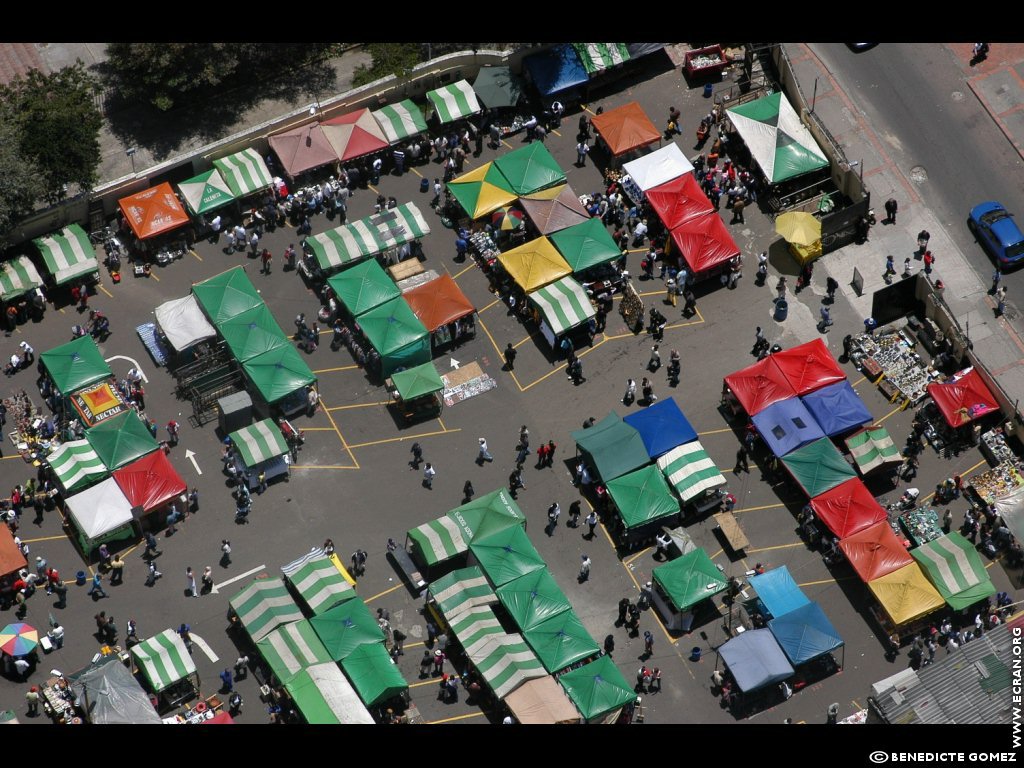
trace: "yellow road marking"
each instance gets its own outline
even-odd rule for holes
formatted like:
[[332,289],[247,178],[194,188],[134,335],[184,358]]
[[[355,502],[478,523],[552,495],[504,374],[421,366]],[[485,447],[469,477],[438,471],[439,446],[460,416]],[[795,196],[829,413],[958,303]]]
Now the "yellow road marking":
[[361,404],[355,404],[331,407],[332,408],[326,409],[331,412],[350,409],[370,407],[378,407],[384,405],[388,405],[390,401],[382,401],[378,402]]
[[439,416],[437,420],[442,429],[442,430],[447,431],[447,429]]
[[782,503],[775,503],[766,505],[744,508],[733,509],[733,513],[749,512],[753,511],[757,511],[767,509],[778,508],[786,506]]
[[149,276],[156,280],[159,283],[160,279],[156,274],[155,272],[150,272]]
[[854,387],[863,382],[868,378],[865,374],[864,376],[862,376],[857,380],[851,383],[851,386]]
[[798,542],[780,545],[770,546],[744,550],[747,554],[796,547],[804,545],[804,541],[798,541]]
[[415,168],[413,167],[409,167],[408,170],[414,173],[421,178],[423,178],[422,174]]
[[437,685],[440,680],[440,676],[424,680],[414,683],[407,684],[409,689],[421,687],[428,685]]
[[651,547],[647,547],[643,549],[643,550],[627,559],[622,560],[623,565],[628,565],[640,557],[647,552],[650,551]]
[[196,252],[194,250],[190,249],[189,248],[189,253],[196,258],[201,262],[203,261],[202,257]]
[[5,460],[19,459],[23,460],[23,457],[19,454],[15,454],[8,456],[0,457],[0,459]]
[[[525,391],[556,373],[566,369],[566,364],[562,363],[560,366],[537,379],[524,387],[520,387],[521,391]],[[598,342],[588,349],[580,353],[577,357],[581,358],[603,345],[608,339],[606,338]]]
[[343,446],[355,465],[355,468],[360,468],[359,463],[355,457],[330,412],[330,410],[321,396],[320,401],[325,414],[329,420]]
[[56,540],[61,539],[67,540],[68,537],[65,535],[58,535],[54,536],[51,536],[35,538],[30,538],[22,539],[23,542],[28,543],[32,543],[36,542]]
[[500,299],[496,299],[481,309],[478,310],[477,313],[479,315],[497,304],[502,303]]
[[526,337],[517,343],[513,345],[513,348],[516,349],[520,346],[535,338],[537,334],[531,334]]
[[[469,265],[465,267],[453,276],[452,274],[452,279],[456,280],[463,274],[468,271],[472,269],[476,266],[476,262],[472,261]],[[482,309],[478,311],[483,311]]]
[[352,445],[347,447],[354,449],[393,442],[408,440],[413,440],[421,438],[446,434],[451,434],[461,432],[462,428],[448,429],[441,431],[435,431],[421,434],[398,437],[366,442]]
[[879,424],[889,417],[897,412],[902,410],[904,406],[898,406],[892,410],[884,416],[877,420],[875,423]]
[[314,369],[313,373],[318,375],[326,373],[345,371],[355,369],[360,367],[354,364],[353,365],[331,368],[315,370]]
[[698,436],[702,436],[721,433],[726,432],[734,432],[733,428],[722,428],[718,429],[700,432],[699,431]]
[[715,554],[710,556],[710,559],[713,559],[724,552],[724,548],[720,548]]
[[298,464],[292,465],[292,469],[298,470],[299,469],[313,469],[317,470],[322,469],[328,469],[335,470],[333,469],[347,470],[360,469],[360,466],[330,465],[301,465]]
[[107,290],[103,284],[99,284],[99,287],[103,292],[105,294],[110,298],[114,298],[112,294]]
[[437,724],[441,724],[479,717],[484,717],[487,713],[481,711],[461,715],[434,721],[427,721],[424,723],[432,725]]
[[334,431],[332,427],[305,427],[302,431],[304,432],[313,431]]
[[835,583],[840,581],[851,580],[856,577],[849,577],[831,578],[822,580],[799,583],[798,586],[803,587],[815,585]]
[[[483,329],[499,357],[503,358],[502,350],[498,346],[486,325],[479,316],[481,311],[478,311],[478,322],[481,328]],[[510,376],[520,391],[520,392],[525,391],[523,386],[520,383],[514,371],[509,371]]]
[[364,603],[368,603],[380,597],[382,597],[395,591],[401,588],[403,588],[404,584],[397,584],[397,585],[374,595],[370,597],[364,599]]

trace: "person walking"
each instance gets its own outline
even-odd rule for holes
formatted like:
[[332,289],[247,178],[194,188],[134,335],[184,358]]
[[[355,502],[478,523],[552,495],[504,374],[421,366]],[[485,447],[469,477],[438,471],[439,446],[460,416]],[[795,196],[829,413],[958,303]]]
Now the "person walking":
[[826,292],[827,298],[830,303],[834,302],[835,298],[835,294],[839,287],[838,282],[831,276],[826,277]]
[[579,500],[575,500],[570,504],[569,511],[569,519],[567,523],[567,527],[578,528],[581,515],[581,503]]
[[733,205],[733,217],[730,223],[732,224],[739,223],[745,223],[743,212],[746,205],[745,199],[741,198],[736,199]]
[[923,256],[924,271],[926,275],[930,275],[935,261],[934,257],[930,250],[926,250]]
[[513,499],[517,498],[517,491],[520,489],[526,489],[522,479],[522,467],[517,465],[510,474],[509,479],[509,492]]
[[152,532],[147,531],[145,535],[145,540],[146,544],[143,556],[145,558],[153,558],[158,556],[163,553],[157,548],[157,540]]
[[581,168],[585,166],[587,156],[589,152],[589,147],[585,138],[579,141],[576,147],[577,157],[576,166]]
[[787,284],[786,276],[780,276],[779,280],[776,285],[777,299],[775,300],[780,301],[785,300]]
[[513,346],[511,342],[509,342],[504,352],[504,357],[507,368],[509,371],[513,371],[515,359],[517,355],[517,351]]
[[659,345],[654,345],[651,350],[651,353],[647,367],[651,371],[656,371],[660,368],[661,364]]
[[665,283],[666,287],[666,294],[665,303],[674,307],[677,306],[677,300],[676,283],[674,279],[668,278]]
[[997,300],[996,313],[997,316],[1003,316],[1005,312],[1005,299],[1007,291],[1006,286],[1000,286],[996,293],[996,302]]
[[186,592],[189,597],[197,597],[199,596],[196,582],[193,571],[191,567],[186,567]]
[[1002,274],[999,268],[997,267],[994,272],[992,276],[992,286],[988,293],[991,295],[995,295],[999,287],[1002,278]]
[[214,589],[214,582],[212,574],[212,566],[206,566],[201,577],[202,591],[205,594],[209,594]]
[[231,555],[232,549],[229,540],[223,538],[221,548],[222,555],[220,561],[220,565],[225,568],[231,564]]
[[599,519],[595,510],[591,510],[590,514],[585,519],[585,521],[588,526],[588,533],[586,534],[586,538],[593,539],[595,535],[595,529]]
[[464,485],[463,492],[463,498],[462,503],[466,504],[470,502],[475,493],[473,486],[470,480],[467,480]]
[[477,459],[477,463],[482,466],[483,462],[493,462],[493,456],[489,453],[486,439],[482,437],[478,438],[479,448],[479,453]]
[[224,668],[224,670],[218,675],[222,681],[221,693],[231,693],[233,690],[233,677],[230,668]]
[[822,305],[819,311],[820,319],[818,327],[820,332],[825,333],[829,327],[833,324],[828,307],[826,305]]
[[749,473],[748,452],[745,446],[741,444],[737,452],[737,457],[734,469],[734,474],[738,474],[741,470]]
[[623,397],[623,403],[628,406],[634,402],[636,390],[636,382],[632,378],[628,378],[625,393]]
[[553,440],[549,440],[546,447],[546,451],[544,455],[544,459],[543,466],[548,467],[553,467],[553,459],[557,447]]
[[111,572],[110,579],[110,585],[119,585],[123,583],[123,576],[125,565],[124,561],[119,554],[115,554],[110,563]]
[[884,207],[887,215],[886,222],[895,225],[898,208],[898,203],[894,198],[890,198],[885,202]]
[[151,587],[155,584],[156,580],[162,576],[162,573],[158,571],[154,560],[150,559],[148,563],[148,571],[144,586]]
[[272,254],[270,250],[265,247],[261,255],[261,263],[262,261],[261,273],[268,275],[271,273]]
[[419,468],[419,465],[422,460],[423,453],[422,448],[418,442],[414,442],[410,449],[413,456],[413,458],[409,463],[410,467],[415,470]]
[[555,501],[549,507],[547,512],[549,523],[549,535],[554,531],[557,526],[559,517],[561,512],[559,504]]
[[883,279],[887,285],[892,283],[892,278],[896,273],[894,262],[894,258],[891,254],[886,256],[886,261],[883,275]]
[[581,556],[582,560],[578,578],[579,583],[586,582],[589,578],[591,566],[591,560],[585,553]]
[[918,252],[923,254],[927,249],[930,238],[930,234],[927,230],[923,230],[917,234]]
[[427,462],[423,472],[423,477],[422,486],[429,490],[432,490],[432,485],[436,472],[431,463]]
[[654,641],[653,633],[649,630],[644,630],[644,655],[649,658],[653,655]]
[[30,717],[36,717],[38,714],[38,709],[40,697],[37,686],[32,686],[26,694],[27,710],[27,715]]
[[93,596],[95,601],[97,595],[102,598],[107,598],[109,596],[102,587],[102,576],[98,571],[93,575],[91,585],[86,595]]

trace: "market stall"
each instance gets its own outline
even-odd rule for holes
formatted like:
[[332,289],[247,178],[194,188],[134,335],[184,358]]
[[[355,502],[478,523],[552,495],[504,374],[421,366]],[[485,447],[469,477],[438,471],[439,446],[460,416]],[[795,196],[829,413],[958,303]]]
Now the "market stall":
[[549,235],[592,219],[580,201],[578,196],[569,184],[565,184],[552,187],[518,198],[518,202],[533,225],[541,235]]
[[232,625],[240,625],[254,644],[266,637],[280,626],[300,621],[305,618],[299,606],[295,603],[281,577],[271,578],[256,578],[256,579],[229,599],[229,620]]
[[19,297],[42,286],[43,282],[35,266],[27,256],[18,256],[3,262],[0,266],[0,302],[10,302]]
[[906,330],[893,330],[885,333],[861,334],[852,338],[850,359],[873,380],[877,383],[887,397],[893,400],[897,394],[915,407],[926,397],[929,382],[938,377],[938,372],[927,368],[920,356],[914,351],[915,343]]
[[358,319],[360,329],[372,347],[380,356],[380,376],[387,377],[397,370],[424,364],[431,361],[430,334],[403,298],[395,298],[364,313]]
[[406,99],[398,103],[387,105],[371,113],[389,142],[394,144],[404,140],[427,132],[428,128],[420,107],[410,100]]
[[388,138],[372,115],[369,109],[363,108],[321,122],[321,129],[341,162],[345,163],[372,153],[387,149],[389,145]]
[[836,650],[845,646],[844,641],[825,613],[817,602],[809,603],[768,621],[768,628],[783,651],[792,666],[797,667],[831,655]]
[[676,490],[685,509],[692,508],[698,514],[702,514],[720,505],[724,494],[720,489],[728,482],[698,440],[693,440],[677,447],[660,456],[656,463],[670,485]]
[[773,185],[811,172],[827,168],[829,163],[809,131],[803,124],[786,97],[780,90],[771,94],[726,110],[726,115],[747,147],[769,184]]
[[65,497],[86,488],[108,476],[109,471],[87,440],[65,442],[53,450],[46,458],[46,463],[52,470],[56,483]]
[[367,707],[380,706],[394,699],[407,699],[409,686],[405,679],[383,644],[362,644],[341,661],[341,667],[364,703]]
[[609,68],[620,66],[630,59],[630,53],[624,43],[573,43],[572,45],[588,75],[593,76],[600,73]]
[[559,339],[569,336],[574,348],[579,344],[589,340],[588,323],[597,314],[594,307],[584,288],[572,277],[567,276],[528,294],[527,298],[539,316],[538,328],[553,351],[558,349]]
[[523,88],[522,78],[512,72],[509,66],[485,66],[480,68],[472,86],[480,101],[484,106],[490,110],[502,109],[516,107],[519,103],[522,96]]
[[131,409],[120,392],[110,381],[103,381],[73,392],[67,399],[82,424],[87,430],[102,422],[115,417]]
[[701,610],[702,603],[710,607],[712,603],[703,603],[728,589],[728,580],[709,557],[704,549],[700,548],[667,563],[655,567],[652,572],[652,601],[665,623],[666,628],[673,631],[688,632],[693,625],[696,613]]
[[133,646],[130,651],[133,665],[137,667],[152,692],[160,697],[160,711],[167,711],[198,695],[200,688],[200,681],[196,666],[182,639],[174,629],[166,629],[160,633]]
[[697,434],[672,396],[671,396],[646,408],[632,412],[623,419],[624,423],[636,429],[640,434],[649,457],[655,459],[677,447],[697,440]]
[[425,93],[426,97],[433,106],[439,123],[443,125],[479,114],[482,108],[472,87],[466,80],[462,80]]
[[172,501],[178,500],[182,504],[189,487],[174,468],[164,451],[154,451],[120,468],[113,473],[113,477],[130,503],[133,510],[141,510],[141,514],[148,514],[163,507]]
[[652,540],[663,525],[673,525],[678,518],[681,506],[670,490],[662,472],[654,465],[649,465],[606,482],[606,487],[616,515],[610,528],[613,539],[629,547]]
[[561,93],[570,89],[577,89],[588,82],[589,76],[573,47],[568,43],[561,43],[545,50],[525,56],[522,63],[532,82],[542,96],[551,96],[558,93],[564,101],[569,95]]
[[982,433],[979,448],[990,464],[994,466],[1005,463],[1018,466],[1022,465],[1021,461],[1007,443],[1007,435],[1002,428],[998,426]]
[[226,183],[235,199],[241,199],[268,189],[273,182],[273,177],[264,160],[255,149],[249,148],[212,161]]
[[860,474],[864,476],[877,469],[891,468],[902,463],[903,458],[886,429],[877,425],[871,425],[845,439],[845,444]]
[[846,380],[846,374],[839,365],[825,343],[819,337],[808,342],[772,354],[771,358],[798,396],[803,396],[829,385]]
[[[692,173],[685,172],[672,179],[646,189],[646,200],[667,230],[671,231],[692,220],[714,213],[714,208]],[[653,167],[648,175],[653,179],[658,178]],[[633,163],[639,163],[658,153],[653,153]],[[664,170],[659,175],[676,172],[673,170]],[[644,184],[649,183],[645,178]]]
[[610,656],[606,655],[559,676],[558,681],[581,714],[585,723],[615,723],[623,707],[636,701],[637,695],[632,686],[620,672]]
[[722,271],[734,257],[740,255],[740,250],[718,212],[712,212],[702,216],[689,219],[671,231],[671,239],[683,256],[693,275],[695,280],[700,280]]
[[314,725],[373,725],[375,721],[337,664],[331,662],[312,665],[301,670],[285,684],[285,690],[307,724]]
[[157,450],[159,446],[149,430],[134,410],[129,411],[105,420],[85,432],[86,439],[105,466],[112,471],[120,468]]
[[572,609],[572,605],[550,573],[545,569],[538,569],[507,583],[495,590],[498,599],[515,622],[518,629],[526,634],[544,622],[564,612]]
[[290,342],[280,327],[269,308],[265,304],[261,305],[224,320],[218,324],[217,328],[235,359],[242,363],[283,346],[290,346]]
[[77,283],[90,278],[94,279],[98,276],[99,266],[95,250],[86,233],[78,224],[71,224],[58,232],[32,240],[41,254],[45,265],[55,285],[61,285],[71,282]]
[[821,388],[800,398],[804,405],[827,436],[834,437],[859,428],[872,420],[872,415],[847,380],[841,381]]
[[40,354],[40,363],[52,381],[58,393],[66,395],[112,376],[112,371],[104,359],[94,339],[90,336],[83,336]]
[[773,403],[789,399],[797,395],[789,381],[779,368],[775,361],[775,355],[770,355],[762,360],[725,377],[723,382],[722,403],[733,415],[737,415],[742,411],[752,417]]
[[180,354],[199,343],[216,337],[217,329],[205,318],[194,293],[181,298],[170,300],[157,306],[154,311],[155,318],[161,332],[173,350]]
[[87,559],[91,559],[93,550],[104,544],[133,540],[136,536],[133,524],[132,505],[112,477],[65,499],[65,508],[71,536]]
[[0,526],[0,577],[9,575],[27,567],[27,561],[21,549],[15,542],[8,526]]
[[178,192],[193,216],[201,216],[235,201],[235,196],[217,167],[178,183]]
[[652,123],[641,106],[635,100],[591,117],[591,122],[599,141],[605,146],[612,157],[618,157],[660,141],[663,135]]
[[900,514],[897,520],[898,526],[905,534],[911,546],[917,547],[936,540],[944,535],[941,527],[941,523],[935,507],[929,506],[918,506]]
[[896,631],[902,636],[913,634],[917,628],[917,622],[932,613],[944,607],[945,603],[942,597],[928,580],[919,565],[915,562],[869,582],[868,587],[880,606],[882,612],[874,611],[874,615],[886,632]]
[[316,384],[317,378],[296,348],[286,344],[272,349],[242,362],[242,370],[251,386],[268,407],[272,407],[288,418],[306,410],[308,406],[307,394],[309,387]]
[[951,609],[957,611],[966,609],[995,595],[996,591],[976,547],[955,531],[910,550],[910,554]]
[[447,273],[406,291],[402,295],[414,313],[431,335],[431,347],[435,352],[450,344],[460,344],[476,336],[475,316],[476,309],[451,276]]
[[461,527],[449,515],[445,515],[407,531],[407,540],[411,555],[417,563],[427,570],[468,552],[468,543],[463,536]]
[[257,488],[259,475],[264,474],[267,483],[280,476],[289,477],[289,447],[280,429],[272,419],[265,419],[228,435],[234,450],[234,464],[239,480],[245,482],[250,491]]
[[751,588],[756,592],[756,597],[747,604],[767,622],[773,618],[782,616],[811,603],[791,575],[787,566],[783,565],[750,577],[749,582]]
[[165,182],[147,189],[120,199],[118,205],[134,236],[140,241],[156,237],[172,231],[190,222],[189,216],[182,207],[169,183]]
[[487,536],[474,539],[470,546],[471,564],[479,564],[480,568],[488,577],[495,588],[536,570],[546,568],[546,563],[534,547],[523,529],[517,525]]
[[327,282],[341,303],[352,317],[357,317],[365,312],[402,295],[399,289],[376,260],[368,259],[330,277]]
[[334,148],[327,138],[318,122],[311,122],[270,136],[269,143],[286,174],[293,179],[303,173],[328,164],[337,163],[338,157]]
[[856,473],[842,455],[828,439],[823,438],[793,451],[782,458],[783,465],[809,498],[813,498],[826,492],[852,478],[857,478]]
[[500,599],[479,567],[472,566],[467,568],[458,569],[436,580],[429,585],[426,597],[426,607],[443,626],[447,626],[458,619],[462,614],[479,607],[488,607],[496,605]]
[[1024,477],[1013,463],[1003,462],[995,467],[972,476],[967,481],[967,486],[972,495],[985,504],[995,503],[997,499],[1011,495],[1024,488]]
[[[628,178],[620,179],[624,190],[634,202],[641,203],[646,192],[664,185],[668,187],[669,183],[691,173],[694,169],[677,144],[672,142],[639,158],[623,164],[623,171]],[[701,191],[701,196],[707,199]]]
[[588,429],[583,429],[572,432],[571,436],[577,446],[577,450],[605,483],[648,464],[650,459],[642,437],[637,430],[623,421],[613,410],[603,419]]
[[621,250],[611,236],[600,218],[594,217],[551,234],[550,240],[574,273],[578,274],[619,259],[622,255]]
[[794,670],[775,637],[769,629],[752,629],[739,634],[729,640],[719,647],[718,652],[741,692],[749,693],[786,680],[794,675]]
[[150,701],[149,696],[129,669],[114,654],[101,658],[82,670],[66,676],[72,692],[78,702],[83,719],[91,724],[108,725],[133,725],[138,724],[159,725],[162,721]]
[[284,624],[270,632],[256,642],[256,648],[273,676],[272,684],[278,686],[286,684],[303,669],[315,664],[332,662],[330,656],[307,619]]
[[567,696],[563,688],[550,675],[526,681],[515,690],[507,695],[504,702],[517,723],[525,725],[536,725],[572,724],[580,722],[580,715]]
[[542,141],[529,143],[497,158],[493,161],[495,168],[505,177],[516,196],[526,196],[547,188],[566,183],[566,175]]
[[247,311],[265,305],[263,300],[246,273],[244,267],[236,266],[192,286],[192,293],[209,320],[216,326],[229,319]]
[[489,162],[448,182],[447,189],[459,204],[470,219],[478,219],[494,211],[515,201],[517,196],[509,182],[493,162]]
[[[370,256],[378,256],[386,263],[398,261],[398,249],[406,243],[412,243],[410,253],[419,239],[431,233],[431,228],[415,203],[405,203],[394,208],[390,208],[316,235],[309,236],[303,242],[303,248],[314,255],[318,267],[324,273],[333,272]],[[301,272],[306,262],[302,261],[298,266]]]
[[886,509],[879,504],[860,478],[853,477],[812,498],[810,504],[817,518],[840,540],[874,524],[888,520]]
[[327,556],[310,560],[296,570],[285,575],[287,583],[291,585],[300,602],[313,616],[322,613],[338,604],[357,597],[356,590]]
[[385,380],[385,386],[391,396],[396,409],[407,423],[419,419],[436,417],[443,411],[444,403],[442,395],[445,386],[432,361],[401,371],[397,371]]
[[883,520],[861,529],[855,533],[842,538],[838,545],[841,551],[863,582],[867,583],[908,565],[913,562],[904,542],[897,537],[888,521]]
[[505,271],[522,291],[528,294],[571,274],[572,270],[548,238],[543,236],[498,255],[498,261]]
[[594,640],[575,612],[571,608],[539,623],[531,629],[523,631],[523,637],[547,671],[554,674],[582,661],[595,657],[601,652],[601,646]]
[[367,606],[361,599],[353,599],[340,604],[323,613],[311,618],[310,622],[333,661],[342,661],[359,646],[366,644],[383,644],[385,639],[383,632]]
[[932,383],[927,385],[927,393],[935,402],[950,428],[957,428],[991,413],[999,411],[999,406],[994,397],[976,370],[970,367],[955,374],[941,383]]
[[798,396],[769,405],[751,418],[752,422],[768,448],[776,456],[781,457],[798,448],[825,437],[825,433]]

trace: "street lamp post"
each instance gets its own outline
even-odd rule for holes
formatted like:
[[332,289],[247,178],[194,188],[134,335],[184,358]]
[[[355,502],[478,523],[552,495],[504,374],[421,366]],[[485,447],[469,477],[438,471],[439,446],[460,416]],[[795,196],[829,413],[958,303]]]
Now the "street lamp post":
[[132,167],[132,174],[135,175],[136,173],[134,157],[138,148],[132,147],[126,150],[126,155],[131,159]]

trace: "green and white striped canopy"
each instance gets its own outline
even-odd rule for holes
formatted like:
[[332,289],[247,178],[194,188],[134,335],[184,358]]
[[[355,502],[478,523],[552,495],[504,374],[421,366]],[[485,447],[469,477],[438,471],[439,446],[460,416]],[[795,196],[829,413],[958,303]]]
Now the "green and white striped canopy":
[[330,559],[323,557],[309,561],[287,576],[288,581],[299,595],[300,599],[315,616],[339,604],[357,596],[354,588],[344,577]]
[[134,661],[139,667],[153,691],[158,693],[196,672],[196,666],[178,633],[171,629],[167,629],[159,634],[132,647],[131,651]]
[[256,644],[263,659],[282,685],[288,682],[301,670],[314,664],[332,662],[330,656],[307,619],[286,624],[271,632]]
[[64,443],[47,456],[47,461],[53,470],[59,484],[66,495],[79,491],[106,477],[110,472],[86,439]]
[[408,203],[308,238],[304,241],[310,246],[322,270],[329,271],[382,252],[412,240],[420,238],[430,233],[429,225],[415,204]]
[[302,670],[284,686],[308,725],[321,725],[376,724],[357,693],[337,664],[332,662],[314,665]]
[[668,481],[676,490],[684,503],[696,497],[705,491],[726,484],[726,480],[704,449],[699,441],[692,441],[676,448],[658,458],[657,465]]
[[577,53],[582,64],[588,75],[592,75],[605,69],[620,65],[631,58],[625,43],[574,43],[573,46]]
[[425,95],[433,104],[439,120],[443,124],[455,121],[481,112],[481,106],[471,85],[465,79],[429,92]]
[[4,263],[0,272],[0,300],[5,302],[18,297],[42,285],[43,281],[34,265],[27,256],[22,255]]
[[910,554],[917,562],[929,580],[952,609],[959,611],[995,594],[996,590],[975,546],[955,531],[910,550]]
[[882,427],[868,427],[846,439],[846,446],[854,460],[858,469],[862,475],[887,464],[901,463],[903,458],[886,429]]
[[99,267],[94,249],[85,231],[78,224],[72,224],[59,232],[44,237],[38,238],[33,241],[42,254],[46,266],[58,286],[97,271]]
[[468,542],[464,539],[461,527],[446,515],[438,519],[424,524],[414,529],[409,530],[407,534],[412,546],[412,550],[424,567],[430,567],[468,551]]
[[415,135],[426,132],[428,128],[421,109],[411,100],[405,100],[396,104],[389,105],[371,113],[380,126],[388,140],[392,144]]
[[475,666],[497,697],[501,699],[527,680],[545,676],[547,673],[539,660],[519,634],[506,634],[491,608],[486,606],[478,606],[465,612],[449,624],[451,630],[462,646],[466,655]]
[[547,324],[556,336],[585,323],[596,315],[595,310],[582,286],[572,277],[567,276],[530,294],[529,298],[538,308]]
[[229,604],[254,642],[258,642],[281,625],[305,619],[302,612],[291,596],[281,578],[265,578],[256,580],[229,600]]
[[252,468],[271,459],[288,453],[288,446],[278,426],[270,419],[266,419],[232,433],[229,436],[245,466]]
[[480,605],[467,610],[449,622],[451,632],[459,642],[466,649],[489,636],[506,634],[500,623],[491,607],[486,605]]
[[498,597],[479,567],[473,566],[468,568],[457,570],[431,583],[428,588],[430,595],[434,600],[438,609],[449,625],[462,614],[478,606],[489,606],[497,604]]
[[213,210],[233,201],[235,197],[217,167],[178,184],[178,188],[188,207],[193,214],[201,214]]
[[272,183],[273,179],[264,161],[254,149],[250,148],[224,158],[218,159],[213,161],[233,195],[237,198],[243,197],[266,188]]

